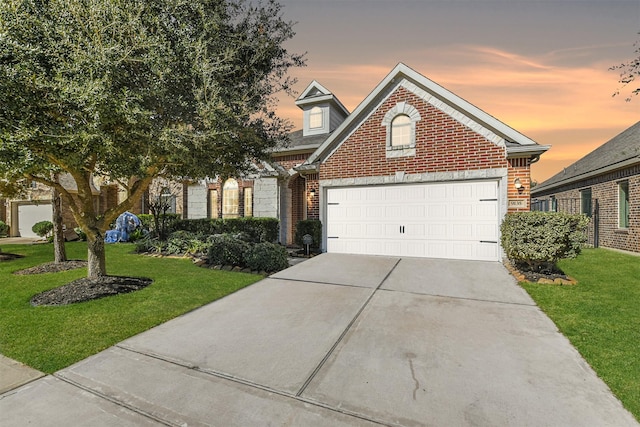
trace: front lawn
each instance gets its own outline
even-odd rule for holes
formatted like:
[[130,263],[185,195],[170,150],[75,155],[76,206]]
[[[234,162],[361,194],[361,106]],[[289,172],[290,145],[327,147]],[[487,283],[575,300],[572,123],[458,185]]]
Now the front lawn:
[[577,259],[560,261],[559,265],[566,273],[579,281],[577,286],[559,286],[522,283],[524,287],[544,312],[548,315],[628,409],[636,418],[640,420],[640,257],[603,249],[587,249]]
[[[26,256],[10,261],[0,261],[0,353],[46,373],[52,373],[109,347],[125,339],[258,281],[262,276],[198,268],[188,259],[158,258],[134,254],[132,244],[107,245],[107,271],[109,275],[148,277],[154,280],[151,285],[139,291],[66,306],[48,307],[32,307],[29,302],[31,297],[43,291],[54,288],[86,275],[86,268],[65,272],[21,276],[11,272],[54,260],[52,244],[34,245],[3,245],[0,238],[0,250]],[[86,242],[73,242],[66,245],[69,259],[86,259]]]

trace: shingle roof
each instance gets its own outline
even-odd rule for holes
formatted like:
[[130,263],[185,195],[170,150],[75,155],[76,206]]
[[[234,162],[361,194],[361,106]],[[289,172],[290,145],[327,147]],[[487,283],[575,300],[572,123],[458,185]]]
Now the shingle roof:
[[582,158],[566,168],[562,171],[532,189],[532,196],[554,188],[602,174],[640,162],[640,122],[638,122]]
[[307,151],[312,152],[320,146],[331,134],[326,134],[303,136],[303,130],[298,130],[289,134],[289,143],[275,149],[274,150],[274,155],[283,154],[288,154],[292,152],[296,152]]

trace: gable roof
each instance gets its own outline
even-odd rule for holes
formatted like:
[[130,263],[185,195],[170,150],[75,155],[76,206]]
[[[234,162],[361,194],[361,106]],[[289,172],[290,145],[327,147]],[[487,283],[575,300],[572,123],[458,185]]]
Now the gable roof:
[[315,80],[313,80],[296,100],[295,103],[298,107],[302,108],[306,105],[310,105],[324,102],[328,102],[338,109],[345,117],[349,115],[349,112],[344,105],[340,102],[338,98],[327,89]]
[[325,161],[370,114],[401,84],[406,84],[436,105],[441,108],[452,109],[466,117],[466,125],[478,130],[478,124],[493,135],[495,139],[502,140],[508,156],[521,157],[529,156],[538,157],[550,148],[550,146],[542,146],[461,98],[402,63],[398,63],[391,71],[358,106],[353,112],[309,158],[305,164]]
[[640,162],[640,122],[638,122],[582,158],[547,180],[532,189],[532,195],[538,194],[555,188],[609,172],[613,170],[620,169]]

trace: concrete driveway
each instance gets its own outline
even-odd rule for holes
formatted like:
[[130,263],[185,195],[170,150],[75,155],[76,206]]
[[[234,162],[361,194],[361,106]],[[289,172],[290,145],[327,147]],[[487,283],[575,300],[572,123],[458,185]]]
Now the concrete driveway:
[[582,358],[499,263],[323,254],[279,273],[227,297],[132,338],[68,368],[0,395],[0,425],[116,425],[322,426],[639,426]]

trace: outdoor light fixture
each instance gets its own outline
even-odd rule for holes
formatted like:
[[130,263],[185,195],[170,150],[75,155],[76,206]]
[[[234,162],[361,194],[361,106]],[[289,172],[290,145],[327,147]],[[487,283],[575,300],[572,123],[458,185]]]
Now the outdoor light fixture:
[[311,189],[310,192],[310,197],[313,198],[315,197],[316,191],[315,189]]
[[523,186],[519,178],[516,178],[514,181],[514,186],[517,190],[521,190],[523,187]]

